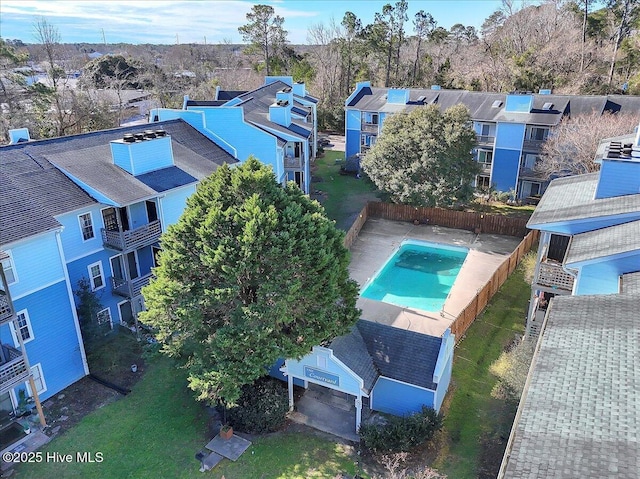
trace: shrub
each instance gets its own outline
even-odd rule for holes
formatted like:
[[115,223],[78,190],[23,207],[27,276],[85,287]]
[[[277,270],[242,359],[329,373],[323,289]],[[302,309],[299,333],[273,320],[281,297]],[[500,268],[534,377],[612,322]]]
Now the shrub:
[[526,381],[535,346],[534,341],[528,340],[521,341],[511,349],[507,351],[502,352],[499,358],[490,365],[490,372],[498,377],[498,381],[494,386],[491,393],[494,398],[517,402],[520,398]]
[[268,377],[258,379],[252,384],[243,386],[240,398],[235,406],[227,410],[226,414],[228,423],[238,430],[250,433],[262,433],[276,431],[284,424],[286,415],[288,411],[288,400],[287,389],[281,381]]
[[392,452],[407,451],[431,439],[442,426],[442,416],[436,413],[434,409],[423,406],[421,411],[412,415],[403,417],[391,417],[385,425],[363,424],[360,429],[360,437],[365,447],[374,452]]

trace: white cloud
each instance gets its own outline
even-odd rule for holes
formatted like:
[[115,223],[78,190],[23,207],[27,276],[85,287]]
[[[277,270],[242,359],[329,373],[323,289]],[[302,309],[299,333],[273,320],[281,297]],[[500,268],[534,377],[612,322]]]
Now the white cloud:
[[[239,0],[197,1],[134,1],[112,0],[103,2],[70,0],[64,1],[2,0],[3,29],[8,30],[12,22],[31,17],[33,21],[43,16],[60,31],[63,41],[99,41],[104,30],[107,42],[175,43],[177,34],[180,43],[203,42],[205,35],[212,44],[227,38],[235,42],[241,42],[237,27],[246,23],[246,15],[255,3]],[[296,10],[278,2],[274,4],[275,13],[285,18],[285,28],[291,31],[290,40],[295,43],[304,42],[305,38],[299,33],[304,29],[294,28],[297,19],[314,18],[319,13],[302,9]],[[79,40],[73,34],[73,29],[88,33],[87,39]],[[11,38],[16,36],[10,34],[5,36]]]

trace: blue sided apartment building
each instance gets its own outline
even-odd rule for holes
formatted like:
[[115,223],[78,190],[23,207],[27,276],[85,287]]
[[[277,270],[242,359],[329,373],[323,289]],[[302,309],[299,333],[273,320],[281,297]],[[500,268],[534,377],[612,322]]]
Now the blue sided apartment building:
[[284,184],[289,181],[294,181],[304,193],[309,194],[311,178],[310,165],[316,155],[317,121],[316,99],[308,94],[304,83],[294,82],[292,77],[265,77],[265,85],[252,91],[234,91],[217,89],[215,99],[195,100],[185,98],[183,109],[155,109],[150,112],[150,121],[159,121],[180,118],[217,143],[230,154],[243,162],[252,154],[261,162],[272,167],[278,181]]
[[537,341],[529,373],[498,477],[502,479],[531,479],[540,477],[637,478],[640,462],[638,427],[640,420],[640,404],[638,397],[640,370],[637,359],[640,352],[640,125],[635,135],[605,140],[599,172],[552,180],[528,223],[528,228],[540,230],[540,243],[527,325],[527,340]]
[[12,144],[0,148],[0,182],[4,194],[0,195],[0,260],[2,267],[2,281],[0,285],[0,388],[0,424],[10,428],[27,402],[40,410],[40,403],[89,373],[76,308],[75,292],[81,280],[85,280],[104,306],[98,314],[98,322],[136,327],[137,313],[145,306],[140,289],[149,283],[161,234],[180,217],[189,196],[195,191],[197,184],[223,164],[235,165],[239,161],[184,121],[178,119],[154,124],[129,127],[31,142],[27,129],[11,131]]
[[474,186],[486,188],[491,187],[503,192],[514,191],[517,200],[542,195],[549,181],[535,170],[543,142],[564,117],[591,113],[620,112],[638,113],[640,109],[640,97],[625,95],[594,96],[562,95],[551,94],[551,90],[541,90],[538,94],[526,93],[511,94],[440,89],[437,85],[427,89],[414,89],[374,87],[367,81],[358,83],[345,104],[346,157],[351,157],[358,154],[364,154],[375,142],[381,133],[384,120],[388,115],[403,112],[426,105],[433,104],[444,110],[457,104],[463,104],[469,109],[477,137],[477,146],[473,152],[476,161],[480,163],[481,171],[476,177]]

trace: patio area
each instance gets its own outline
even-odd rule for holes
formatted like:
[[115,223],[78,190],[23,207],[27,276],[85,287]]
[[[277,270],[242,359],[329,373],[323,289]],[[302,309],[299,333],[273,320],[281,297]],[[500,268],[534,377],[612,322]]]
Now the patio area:
[[381,267],[403,240],[412,239],[465,247],[469,248],[469,253],[441,311],[435,312],[428,312],[406,307],[402,307],[364,298],[359,298],[356,306],[362,310],[361,318],[433,336],[441,336],[477,293],[488,281],[504,260],[516,249],[522,238],[482,233],[478,235],[469,231],[429,225],[415,225],[409,222],[395,221],[369,217],[351,247],[351,263],[349,267],[351,278],[357,281],[361,288]]

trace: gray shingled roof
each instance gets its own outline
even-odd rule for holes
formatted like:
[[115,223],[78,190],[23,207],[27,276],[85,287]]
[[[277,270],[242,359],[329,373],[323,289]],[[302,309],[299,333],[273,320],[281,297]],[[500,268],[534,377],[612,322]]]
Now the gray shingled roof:
[[529,228],[539,228],[545,224],[634,213],[640,213],[640,194],[619,196],[609,198],[595,199],[595,193],[598,182],[599,172],[593,173],[555,179],[550,184],[527,224]]
[[424,388],[435,390],[437,386],[432,380],[442,341],[441,338],[418,333],[374,322],[360,319],[349,334],[334,339],[330,346],[335,356],[363,379],[366,391],[369,393],[379,375]]
[[11,195],[3,195],[0,205],[0,244],[7,244],[60,226],[54,216],[95,204],[95,200],[55,167],[53,162],[64,165],[101,192],[105,190],[119,198],[132,201],[156,195],[156,191],[112,164],[109,142],[123,137],[124,133],[138,133],[150,129],[164,129],[171,137],[176,166],[193,177],[201,179],[212,172],[223,163],[237,163],[234,158],[181,119],[150,124],[139,125],[78,135],[35,141],[0,147],[0,179],[3,191],[11,191]]
[[276,101],[276,93],[284,88],[290,88],[287,84],[281,81],[274,82],[238,96],[242,100],[241,107],[243,108],[245,120],[259,127],[264,127],[271,131],[276,136],[280,133],[300,138],[300,140],[304,140],[308,138],[311,132],[311,125],[298,121],[293,121],[296,127],[285,127],[269,120],[269,107]]
[[[632,221],[632,222],[621,224],[575,235],[572,237],[567,255],[565,259],[565,264],[570,265],[575,263],[597,259],[618,254],[633,252],[640,252],[640,221]],[[637,267],[640,269],[640,262]]]
[[621,278],[621,293],[626,294],[640,294],[640,266],[638,272],[624,274]]
[[378,370],[375,366],[357,326],[354,326],[349,334],[337,338],[333,340],[330,346],[334,355],[363,380],[365,393],[369,394],[379,374]]
[[442,341],[442,338],[422,334],[370,321],[360,320],[357,324],[358,329],[367,347],[369,353],[381,375],[393,379],[429,389],[435,390],[437,385],[433,381],[433,376]]
[[535,479],[599,478],[637,479],[640,468],[640,364],[638,360],[640,353],[640,294],[623,294],[622,295],[558,296],[552,300],[545,329],[540,335],[539,346],[514,426],[513,435],[505,454],[506,466],[503,478],[516,479]]
[[[621,95],[596,96],[560,95],[547,95],[533,94],[533,102],[532,111],[528,113],[512,113],[504,112],[506,97],[505,93],[476,92],[457,90],[410,89],[410,99],[407,105],[391,104],[386,103],[387,88],[373,87],[366,87],[360,92],[346,105],[363,111],[387,112],[392,113],[409,110],[425,104],[436,103],[442,110],[459,103],[463,103],[469,108],[472,119],[479,121],[515,121],[528,124],[551,126],[556,125],[561,119],[564,114],[574,115],[587,113],[609,111],[624,111],[637,112],[640,108],[640,97]],[[544,103],[552,103],[553,107],[550,111],[542,110]],[[501,107],[497,108],[492,107],[493,101],[502,101]],[[424,97],[424,101],[418,102],[419,97]]]

